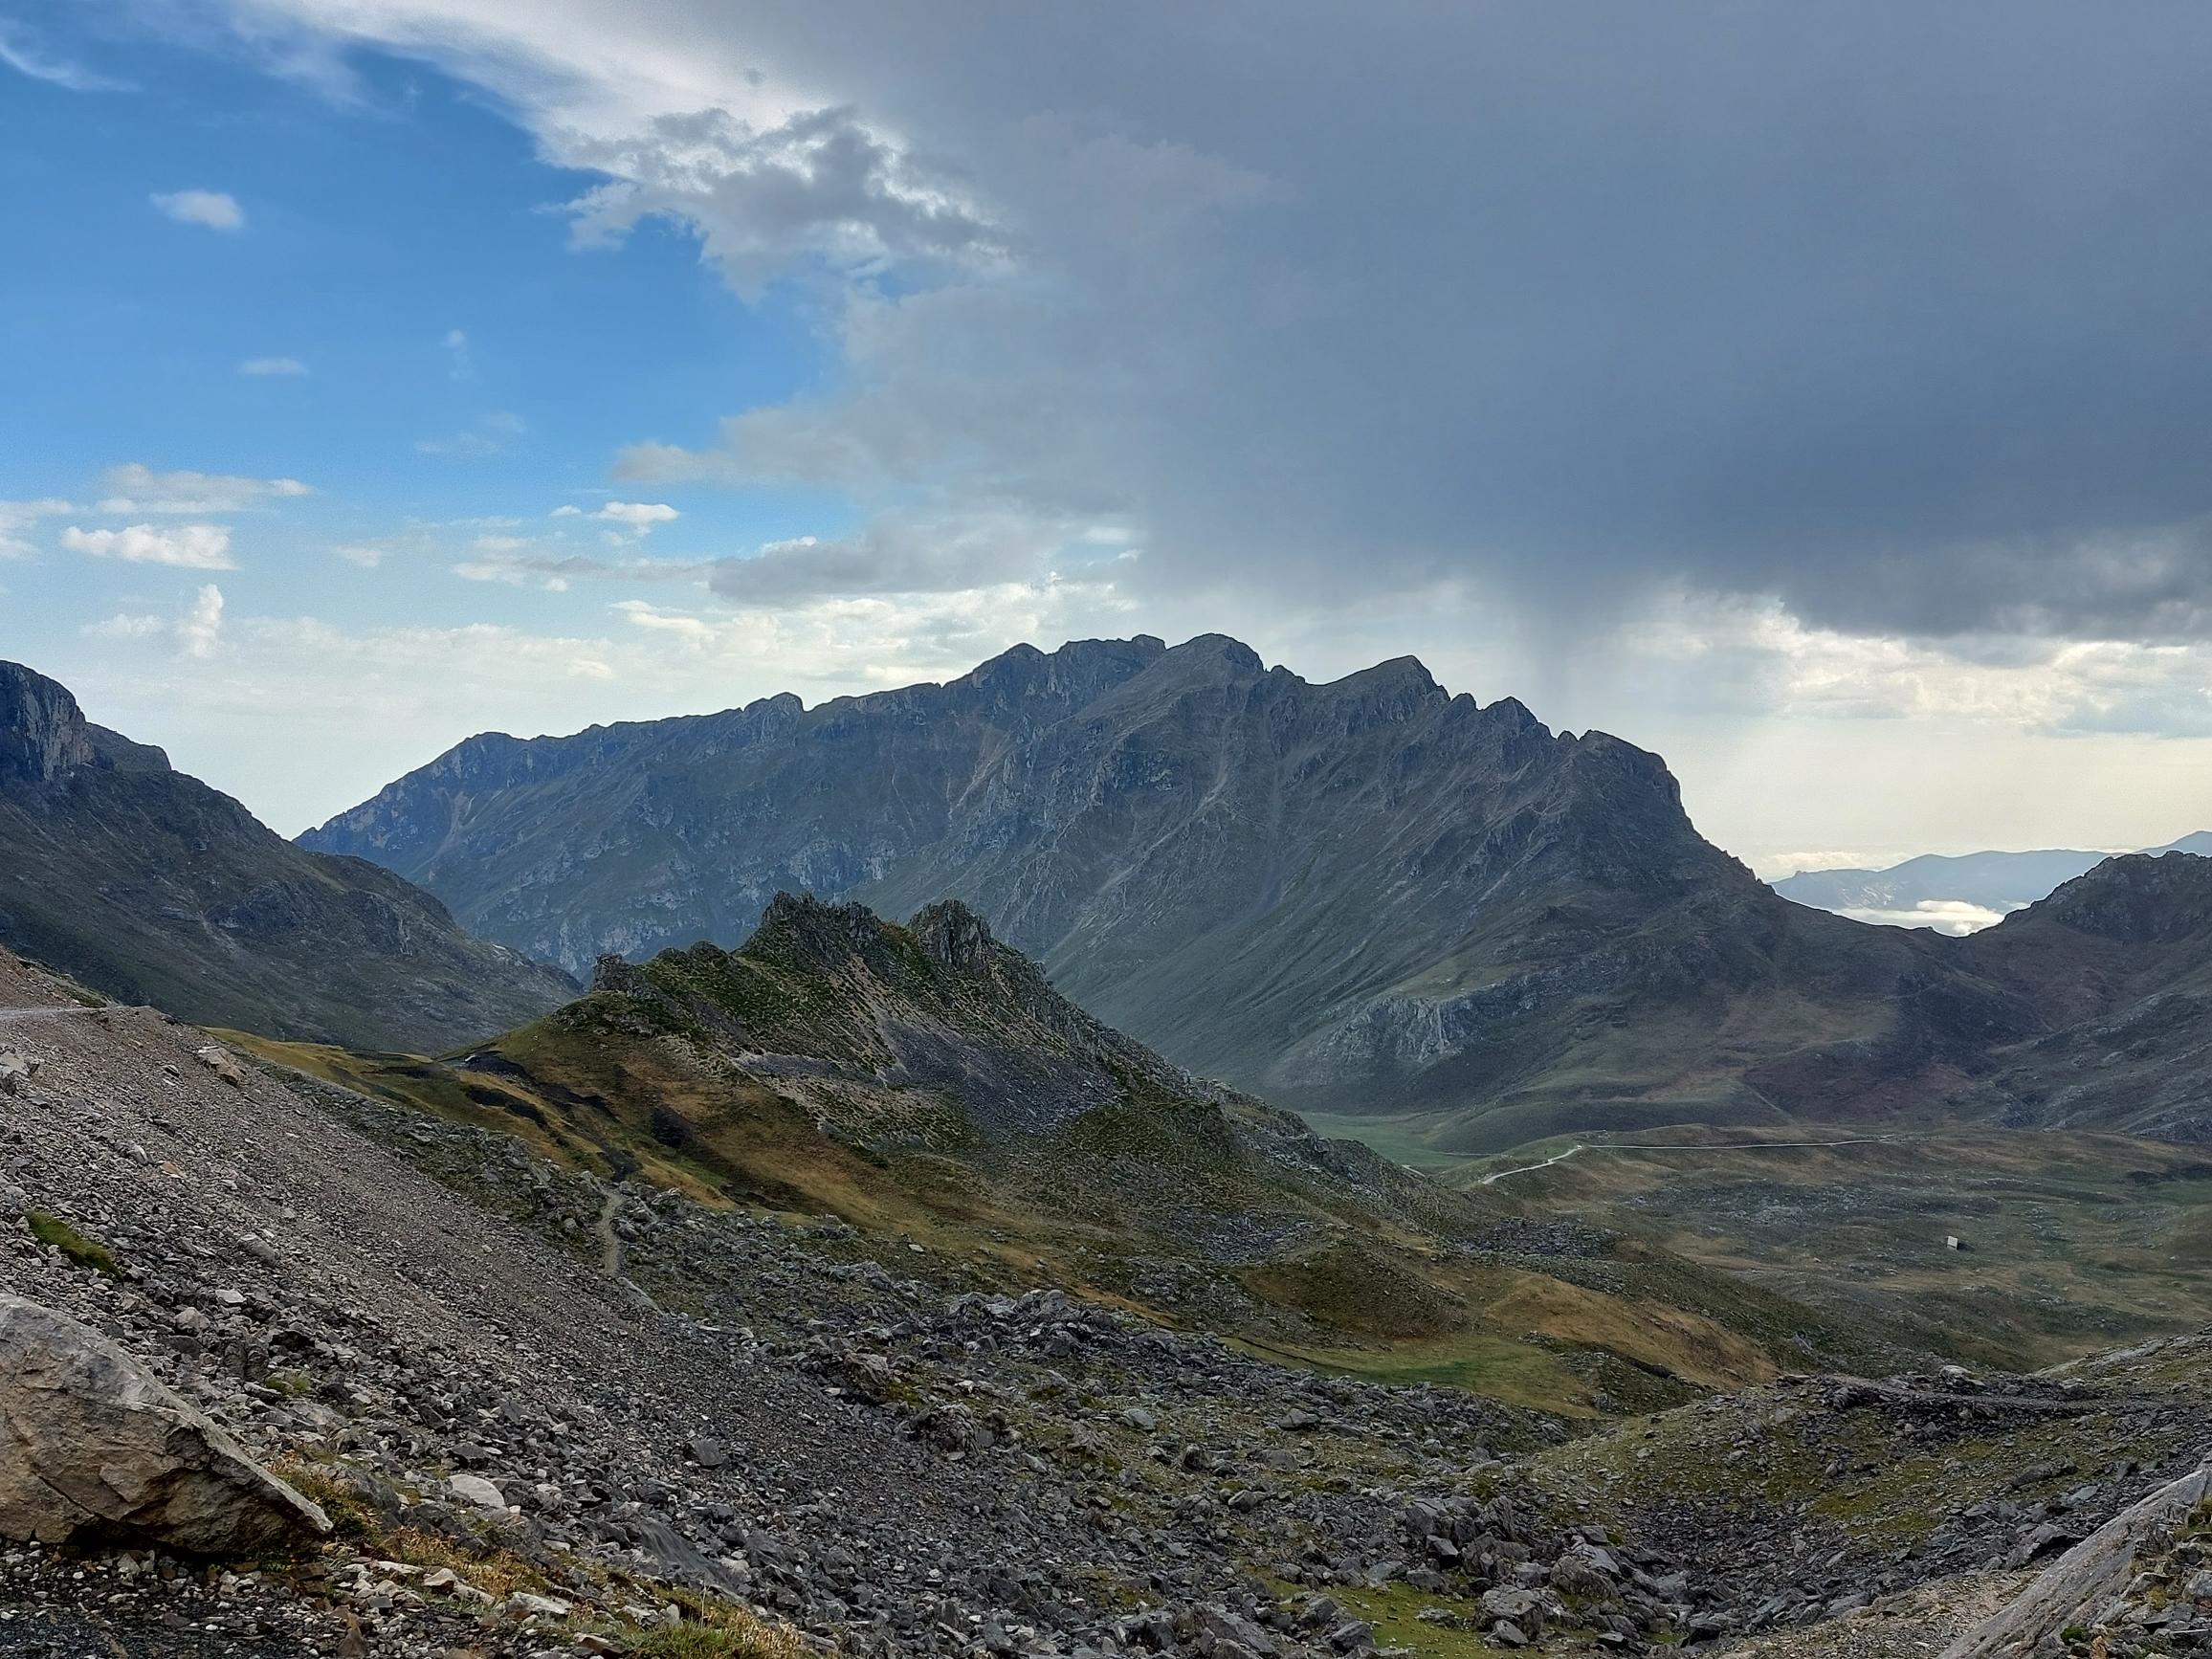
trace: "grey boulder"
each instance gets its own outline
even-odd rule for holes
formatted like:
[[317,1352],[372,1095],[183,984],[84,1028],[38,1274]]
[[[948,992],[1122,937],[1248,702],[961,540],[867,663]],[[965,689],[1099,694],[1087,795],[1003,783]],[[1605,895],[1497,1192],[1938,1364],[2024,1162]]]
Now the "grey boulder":
[[244,1555],[308,1542],[331,1530],[324,1512],[256,1463],[217,1426],[143,1370],[122,1349],[74,1318],[16,1296],[0,1292],[0,1537],[45,1542],[136,1542],[204,1555]]

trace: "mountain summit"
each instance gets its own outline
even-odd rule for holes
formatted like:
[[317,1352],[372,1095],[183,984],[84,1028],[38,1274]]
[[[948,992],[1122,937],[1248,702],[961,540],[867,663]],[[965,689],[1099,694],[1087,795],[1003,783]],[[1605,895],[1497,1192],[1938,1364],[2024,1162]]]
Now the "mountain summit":
[[947,894],[966,900],[1084,1007],[1191,1068],[1302,1107],[1362,1111],[1444,1107],[1483,1117],[1455,1140],[1493,1146],[1577,1123],[1773,1118],[1881,1091],[1900,1076],[1952,1064],[1960,1034],[2026,1029],[2013,1003],[1918,940],[1787,904],[1696,832],[1660,759],[1604,733],[1554,734],[1518,702],[1449,695],[1411,657],[1315,685],[1217,634],[1167,648],[1152,637],[1012,650],[953,681],[805,706],[787,695],[721,714],[599,728],[563,739],[474,738],[302,839],[307,847],[376,859],[440,895],[468,927],[579,970],[606,952],[638,958],[695,939],[741,940],[780,888],[905,913]]
[[563,975],[464,934],[437,900],[370,862],[301,851],[263,826],[236,801],[172,768],[164,753],[90,723],[66,687],[17,663],[0,663],[0,943],[70,973],[97,990],[200,1023],[375,1048],[442,1049],[543,1011],[574,989]]

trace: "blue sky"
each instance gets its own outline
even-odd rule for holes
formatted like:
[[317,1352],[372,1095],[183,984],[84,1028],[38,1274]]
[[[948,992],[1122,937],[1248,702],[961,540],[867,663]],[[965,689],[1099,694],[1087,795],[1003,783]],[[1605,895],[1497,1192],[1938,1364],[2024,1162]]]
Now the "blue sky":
[[[0,344],[10,368],[0,431],[12,494],[98,502],[105,471],[123,464],[307,482],[315,493],[225,519],[238,570],[225,589],[258,606],[337,609],[367,622],[407,622],[421,610],[422,591],[327,552],[419,533],[423,545],[464,550],[491,528],[594,542],[610,525],[558,526],[546,517],[564,504],[597,512],[610,499],[608,458],[626,441],[707,428],[726,402],[783,402],[834,369],[784,294],[742,305],[699,259],[695,240],[677,228],[648,225],[617,250],[575,255],[562,207],[594,181],[541,163],[528,138],[476,94],[424,66],[361,53],[348,98],[211,55],[149,47],[102,53],[100,74],[129,77],[136,91],[88,94],[18,75],[0,102],[0,167],[30,254],[0,269]],[[678,486],[650,492],[683,514],[656,536],[655,554],[699,556],[846,527],[851,514],[821,490],[715,492]],[[193,579],[145,566],[44,563],[9,571],[11,590],[41,605],[83,608],[183,592]],[[219,185],[242,219],[234,230],[171,219],[154,198]],[[476,614],[519,620],[550,614],[530,588],[470,599]],[[72,524],[124,525],[142,514],[55,514]]]
[[297,830],[477,729],[532,731],[944,677],[1021,639],[1224,630],[1316,679],[1410,651],[1454,689],[1521,697],[1556,727],[1604,726],[1666,754],[1702,828],[1761,868],[2000,844],[2147,845],[2212,820],[2212,121],[2197,79],[2212,14],[2157,3],[2102,20],[2064,8],[1871,6],[1854,19],[1743,5],[1334,9],[1294,3],[1083,9],[586,0],[0,0],[0,175],[11,225],[0,287],[0,651],[64,678],[91,710]]

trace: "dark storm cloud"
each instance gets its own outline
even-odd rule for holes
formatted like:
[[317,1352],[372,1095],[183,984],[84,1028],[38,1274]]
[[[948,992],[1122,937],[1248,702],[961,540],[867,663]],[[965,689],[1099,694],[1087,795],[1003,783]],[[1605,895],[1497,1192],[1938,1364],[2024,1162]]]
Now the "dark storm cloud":
[[[1322,5],[1316,0],[1139,1],[1110,7],[763,1],[635,0],[619,11],[557,0],[526,20],[474,0],[362,0],[347,27],[498,76],[511,60],[562,65],[507,86],[555,156],[618,176],[580,208],[586,230],[611,233],[644,211],[688,220],[744,293],[772,270],[835,269],[842,375],[806,400],[631,451],[628,476],[816,479],[894,503],[918,487],[949,505],[1018,503],[1044,520],[1108,515],[1143,530],[1142,583],[1323,597],[1464,577],[1564,614],[1662,584],[1781,597],[1805,620],[1867,630],[2200,637],[2212,613],[2212,9],[2198,3],[1580,3]],[[648,108],[620,139],[564,137],[569,103],[604,112],[666,63],[758,65],[785,102],[755,123],[690,106]],[[319,15],[308,0],[254,0],[254,11]],[[597,100],[561,90],[600,74]]]
[[795,23],[764,53],[958,158],[1053,287],[960,286],[867,312],[853,330],[854,386],[830,405],[737,422],[727,461],[771,473],[796,438],[858,442],[896,474],[945,469],[1059,508],[1109,495],[1153,522],[1152,581],[1274,573],[1321,586],[1465,570],[1558,603],[1602,580],[1654,578],[1781,596],[1809,620],[1863,630],[1942,632],[1991,627],[2170,636],[2201,633],[2212,603],[2212,12],[2197,7],[1588,6],[1139,9],[1093,33],[1068,11],[887,11],[858,48]]

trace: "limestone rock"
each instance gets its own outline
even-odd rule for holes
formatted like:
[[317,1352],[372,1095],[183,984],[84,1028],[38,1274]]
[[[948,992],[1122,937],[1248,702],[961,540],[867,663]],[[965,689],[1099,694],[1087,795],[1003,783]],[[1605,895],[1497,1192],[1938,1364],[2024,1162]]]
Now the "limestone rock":
[[26,1058],[12,1049],[0,1050],[0,1095],[12,1095],[19,1094],[35,1075],[41,1062]]
[[494,1511],[504,1511],[507,1506],[506,1497],[499,1488],[488,1479],[473,1474],[461,1473],[451,1476],[447,1484],[454,1496],[481,1508]]
[[246,1554],[327,1534],[331,1523],[319,1508],[254,1462],[218,1427],[150,1376],[118,1346],[76,1320],[30,1301],[0,1292],[0,1537],[44,1542],[124,1540],[210,1555]]

